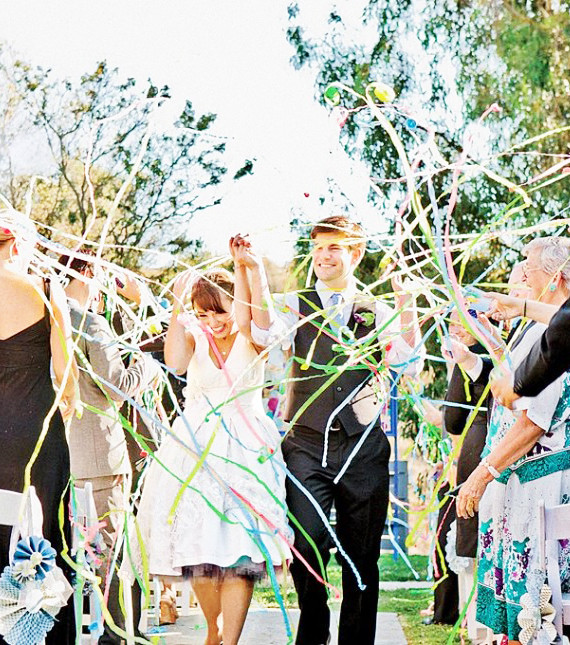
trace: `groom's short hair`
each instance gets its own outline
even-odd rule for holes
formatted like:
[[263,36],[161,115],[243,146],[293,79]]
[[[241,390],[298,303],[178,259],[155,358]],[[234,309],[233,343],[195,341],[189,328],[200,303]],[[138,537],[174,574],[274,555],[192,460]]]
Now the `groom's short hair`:
[[337,215],[328,217],[318,222],[312,229],[310,235],[313,240],[318,234],[325,233],[339,233],[348,239],[350,248],[359,248],[364,250],[366,247],[366,240],[364,230],[360,224],[343,215]]

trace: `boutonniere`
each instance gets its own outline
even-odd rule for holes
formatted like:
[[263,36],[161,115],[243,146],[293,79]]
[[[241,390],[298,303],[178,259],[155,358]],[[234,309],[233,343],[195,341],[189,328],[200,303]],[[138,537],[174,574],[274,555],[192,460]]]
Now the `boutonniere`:
[[354,318],[357,323],[362,325],[366,327],[370,327],[374,323],[375,317],[374,313],[369,311],[354,312]]

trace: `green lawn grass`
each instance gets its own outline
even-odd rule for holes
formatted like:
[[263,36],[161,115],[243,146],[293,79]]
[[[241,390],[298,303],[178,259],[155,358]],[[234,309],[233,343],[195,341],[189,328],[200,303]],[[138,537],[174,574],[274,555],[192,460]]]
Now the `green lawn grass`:
[[[453,630],[452,626],[438,625],[426,625],[422,623],[423,618],[419,612],[427,607],[431,601],[433,594],[430,589],[400,589],[392,591],[380,591],[378,609],[380,611],[397,613],[409,645],[446,645]],[[459,632],[458,632],[450,643],[461,643]],[[470,643],[464,635],[464,643]]]
[[[439,625],[423,625],[420,610],[427,608],[432,599],[432,591],[428,589],[399,589],[392,591],[380,591],[378,607],[378,611],[393,612],[398,614],[409,645],[445,645],[448,641],[453,628]],[[392,556],[384,554],[379,560],[380,581],[412,581],[416,578],[401,558],[394,560]],[[257,585],[254,594],[255,600],[266,607],[278,607],[273,588],[269,585]],[[332,558],[327,569],[328,582],[337,588],[341,588],[341,568]],[[419,575],[421,580],[425,580],[427,575],[428,561],[427,556],[410,556],[411,564]],[[297,597],[289,576],[287,585],[281,587],[286,607],[297,607]],[[451,642],[460,644],[460,638],[458,633]],[[338,608],[339,603],[331,600],[331,607]]]

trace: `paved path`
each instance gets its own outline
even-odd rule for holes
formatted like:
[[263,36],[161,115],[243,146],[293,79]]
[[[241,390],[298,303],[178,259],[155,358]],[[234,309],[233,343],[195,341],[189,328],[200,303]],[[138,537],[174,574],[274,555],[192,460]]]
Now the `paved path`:
[[[251,607],[239,645],[287,645],[287,638],[283,618],[279,609],[269,609],[257,606]],[[205,625],[201,614],[197,611],[193,611],[192,615],[178,619],[175,626],[169,627],[169,632],[177,632],[160,640],[167,645],[203,645],[205,637]],[[377,632],[375,645],[408,645],[396,613],[381,612],[377,616]],[[291,609],[289,613],[290,621],[296,626],[299,613],[298,609]],[[338,612],[332,612],[332,625],[335,629],[338,625]],[[331,645],[337,645],[337,639],[335,634],[331,641]]]

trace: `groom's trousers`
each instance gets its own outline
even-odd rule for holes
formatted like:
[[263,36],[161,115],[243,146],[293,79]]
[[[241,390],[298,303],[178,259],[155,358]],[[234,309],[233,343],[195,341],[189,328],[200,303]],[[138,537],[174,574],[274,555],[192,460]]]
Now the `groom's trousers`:
[[[336,533],[342,548],[354,566],[366,588],[362,590],[348,561],[338,549],[337,557],[342,567],[343,598],[341,607],[338,645],[373,645],[375,636],[379,578],[378,561],[389,496],[389,481],[388,464],[391,446],[381,428],[374,428],[338,482],[333,482],[362,435],[348,436],[343,428],[330,432],[325,468],[322,464],[324,440],[323,435],[303,426],[296,426],[283,442],[283,454],[289,471],[306,490],[328,519],[333,503],[336,509]],[[330,618],[326,589],[298,558],[294,558],[291,568],[301,612],[295,645],[324,645],[328,641]],[[312,501],[291,477],[287,477],[287,503],[290,511],[314,542],[325,568],[330,556],[330,548],[336,546]],[[295,547],[316,573],[323,576],[316,551],[299,528],[295,526]]]

